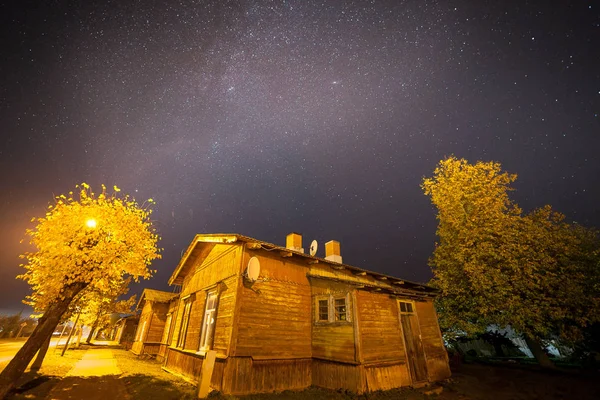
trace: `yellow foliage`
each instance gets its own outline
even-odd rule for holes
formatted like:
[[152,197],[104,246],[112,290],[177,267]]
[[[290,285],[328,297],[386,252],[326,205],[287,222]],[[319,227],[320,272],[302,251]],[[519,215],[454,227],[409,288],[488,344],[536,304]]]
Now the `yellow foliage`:
[[432,177],[423,179],[422,188],[437,208],[438,230],[438,241],[430,261],[434,274],[433,284],[442,291],[437,303],[441,325],[470,333],[484,330],[489,324],[508,325],[532,337],[542,337],[552,331],[574,341],[581,332],[577,330],[600,319],[600,297],[598,293],[598,265],[599,245],[597,232],[577,225],[565,223],[563,215],[546,206],[523,216],[521,209],[508,196],[516,175],[503,172],[498,162],[478,162],[470,165],[466,160],[451,157],[441,160]]
[[[96,196],[85,182],[79,187],[79,199],[74,198],[73,193],[69,191],[69,196],[60,195],[56,197],[56,204],[41,218],[37,218],[37,227],[26,231],[31,243],[37,250],[22,255],[27,261],[23,266],[27,271],[18,277],[28,282],[34,291],[27,301],[37,310],[42,310],[50,303],[60,297],[64,288],[77,282],[83,282],[91,292],[106,292],[112,285],[121,283],[124,276],[130,276],[136,281],[140,278],[148,279],[153,272],[149,268],[152,261],[161,258],[157,246],[159,238],[150,220],[151,210],[139,207],[135,200],[128,196],[118,197],[116,186],[113,194],[107,193],[103,185],[101,195]],[[93,219],[97,224],[86,224]]]

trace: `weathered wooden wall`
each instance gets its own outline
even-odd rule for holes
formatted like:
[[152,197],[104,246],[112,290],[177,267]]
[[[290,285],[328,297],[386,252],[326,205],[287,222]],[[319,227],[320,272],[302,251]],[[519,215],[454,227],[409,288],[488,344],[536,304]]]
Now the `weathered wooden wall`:
[[138,355],[142,352],[143,348],[143,342],[139,341],[137,341],[133,343],[131,349],[130,349],[134,354]]
[[175,349],[168,349],[168,356],[166,359],[164,367],[171,372],[181,375],[192,381],[197,381],[200,375],[203,359],[202,357],[194,355]]
[[241,245],[233,246],[234,245],[216,244],[204,259],[196,260],[192,269],[184,281],[180,295],[180,303],[176,315],[172,337],[170,342],[174,347],[178,340],[182,321],[185,298],[189,295],[192,300],[190,315],[184,349],[198,351],[202,321],[204,316],[206,295],[208,289],[217,289],[217,283],[220,292],[218,304],[214,343],[213,347],[219,354],[227,354],[231,333],[233,311],[239,278]]
[[448,378],[451,374],[448,362],[448,357],[441,335],[436,312],[432,300],[424,302],[416,302],[415,305],[420,327],[423,347],[427,361],[427,367],[430,382]]
[[361,393],[365,391],[366,386],[366,382],[361,370],[361,366],[327,361],[317,359],[313,359],[312,364],[312,385],[335,390],[341,389],[349,390],[356,393]]
[[[211,244],[212,249],[207,253],[206,258],[193,261],[194,265],[184,280],[177,306],[172,306],[173,319],[171,332],[167,341],[170,349],[165,349],[165,369],[179,374],[193,381],[197,381],[200,373],[203,357],[195,353],[199,350],[202,326],[206,304],[206,296],[208,291],[217,290],[218,294],[215,328],[212,349],[216,351],[219,358],[216,364],[211,386],[221,388],[222,371],[226,362],[221,358],[228,356],[233,326],[233,318],[240,277],[241,245]],[[182,348],[176,349],[182,322],[184,307],[184,302],[188,297],[192,303],[185,341]]]
[[362,358],[364,363],[378,363],[390,361],[406,362],[406,358],[399,318],[397,300],[392,298],[388,295],[381,293],[374,293],[360,290],[356,292],[359,335],[361,342],[361,346]]
[[285,259],[276,254],[261,252],[246,251],[244,255],[244,267],[252,256],[257,256],[260,262],[260,279],[265,279],[251,284],[246,282],[241,286],[238,301],[240,306],[237,311],[234,341],[232,355],[239,357],[251,356],[255,359],[276,359],[311,358],[311,326],[312,320],[310,287],[306,274],[307,268],[298,264],[298,259]]
[[143,350],[143,344],[151,323],[152,315],[152,304],[149,302],[145,302],[140,315],[139,321],[133,340],[134,341],[132,345],[131,350],[134,354],[140,354]]
[[362,367],[366,378],[366,386],[368,391],[388,390],[399,387],[411,386],[411,377],[405,362],[387,365],[372,365]]
[[[199,379],[203,357],[198,351],[207,290],[219,291],[213,348],[218,353],[211,386],[228,394],[244,394],[306,388],[313,385],[334,389],[341,388],[359,393],[410,385],[411,381],[407,363],[397,299],[386,294],[357,289],[363,283],[384,288],[385,284],[369,275],[360,275],[343,268],[332,268],[325,263],[309,264],[309,259],[294,255],[286,257],[279,251],[247,250],[243,244],[210,244],[195,253],[201,257],[190,261],[191,265],[183,281],[181,297],[171,309],[174,316],[171,333],[161,353],[165,359],[164,368],[194,381]],[[447,377],[447,361],[439,333],[436,316],[431,303],[418,303],[416,307],[427,359],[430,381]],[[315,323],[316,297],[330,294],[347,294],[347,311],[350,321],[325,323]],[[176,349],[186,297],[192,301],[189,323],[184,348]],[[252,255],[259,259],[261,268],[258,281],[251,283],[240,276]],[[437,332],[437,341],[433,340],[433,332]]]
[[164,361],[167,354],[167,350],[172,343],[172,339],[177,313],[177,308],[179,303],[179,299],[178,297],[171,300],[168,306],[167,319],[164,329],[163,334],[161,341],[161,345],[157,357],[157,361]]
[[166,315],[169,307],[168,303],[147,302],[151,304],[151,313],[149,316],[149,326],[145,329],[147,329],[147,333],[144,342],[151,343],[160,343],[163,335],[166,319]]
[[222,392],[237,395],[263,392],[264,393],[287,390],[298,390],[303,389],[311,385],[311,359],[269,360],[254,360],[249,357],[228,357],[223,373],[222,386]]
[[[312,328],[312,353],[313,357],[325,360],[340,361],[354,363],[358,362],[357,352],[355,346],[355,322],[352,317],[354,313],[353,309],[355,306],[352,301],[353,296],[346,296],[355,292],[355,288],[346,284],[312,278],[311,283],[312,294],[311,303],[311,317],[313,321]],[[324,295],[330,295],[347,297],[350,301],[346,304],[349,321],[331,322],[320,322],[316,321],[317,307],[317,298]]]
[[[191,354],[187,352],[172,348],[168,348],[163,367],[170,372],[179,375],[188,381],[197,384],[200,377],[204,357],[196,354]],[[214,367],[210,386],[217,390],[222,390],[221,384],[223,376],[223,373],[227,359],[221,359],[216,360]]]

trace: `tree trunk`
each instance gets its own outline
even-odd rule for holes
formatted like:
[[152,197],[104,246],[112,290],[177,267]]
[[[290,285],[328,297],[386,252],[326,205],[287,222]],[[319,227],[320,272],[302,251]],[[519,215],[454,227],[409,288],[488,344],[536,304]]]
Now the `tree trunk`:
[[549,368],[554,369],[556,368],[553,362],[549,358],[542,347],[539,340],[525,335],[525,340],[529,348],[540,366],[544,368]]
[[88,285],[82,282],[77,282],[65,288],[62,292],[64,298],[53,303],[47,308],[43,316],[31,335],[20,350],[19,350],[0,375],[0,399],[4,399],[9,392],[15,385],[17,381],[22,375],[28,365],[35,355],[55,329],[59,322],[62,316],[67,310],[69,305],[74,297]]
[[83,330],[82,331],[83,325],[80,324],[78,328],[77,335],[76,348],[80,348],[80,346]]
[[36,372],[40,370],[42,364],[48,349],[49,349],[50,342],[52,337],[52,333],[43,344],[39,351],[38,352],[35,360],[32,365],[31,364],[30,370]]
[[98,319],[96,319],[93,323],[86,341],[87,344],[90,344],[93,339],[93,335],[98,323]]

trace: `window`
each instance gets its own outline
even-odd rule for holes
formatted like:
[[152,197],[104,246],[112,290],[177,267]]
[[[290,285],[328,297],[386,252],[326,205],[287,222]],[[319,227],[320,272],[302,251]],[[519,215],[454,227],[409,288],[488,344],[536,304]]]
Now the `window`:
[[400,309],[401,313],[413,313],[413,304],[409,302],[401,302],[403,301],[399,302],[400,306]]
[[344,297],[340,298],[335,298],[334,301],[335,321],[346,321],[347,319],[346,306],[346,299],[347,298]]
[[212,346],[213,342],[215,328],[217,304],[217,291],[207,293],[206,303],[204,316],[202,325],[202,329],[199,350],[201,351],[210,350]]
[[329,311],[328,300],[326,299],[322,299],[318,300],[318,321],[328,321],[329,319]]
[[349,294],[344,295],[329,295],[319,296],[316,298],[315,309],[315,321],[320,323],[331,322],[351,322],[351,315],[349,309]]
[[184,300],[184,307],[181,325],[177,342],[177,347],[183,348],[187,331],[191,309],[192,302],[190,297]]

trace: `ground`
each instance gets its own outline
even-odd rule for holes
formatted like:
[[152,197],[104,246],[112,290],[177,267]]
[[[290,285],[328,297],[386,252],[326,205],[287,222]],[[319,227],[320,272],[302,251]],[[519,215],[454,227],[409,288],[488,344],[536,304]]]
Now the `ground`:
[[[209,398],[213,400],[273,400],[277,399],[296,400],[328,399],[333,400],[389,400],[393,399],[404,400],[442,399],[447,400],[508,399],[524,400],[535,399],[600,399],[600,371],[563,370],[548,372],[534,366],[513,364],[489,365],[470,363],[454,367],[452,379],[421,389],[406,389],[372,393],[360,396],[345,392],[311,388],[300,392],[288,391],[280,393],[245,396],[228,396],[213,392]],[[36,375],[28,373],[19,381],[17,390],[10,396],[10,400],[56,398],[57,392],[65,392],[68,399],[106,399],[106,391],[120,393],[119,398],[136,400],[141,399],[148,400],[195,399],[196,387],[162,370],[161,365],[153,360],[143,360],[122,349],[111,349],[121,375],[86,377],[73,376],[73,368],[86,353],[88,358],[91,352],[97,351],[95,347],[84,346],[83,350],[69,350],[62,358],[59,351],[50,349],[41,371]],[[91,388],[97,389],[97,395],[90,393]],[[0,363],[0,370],[6,365],[6,361]]]

